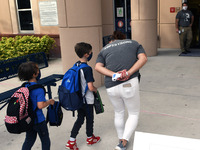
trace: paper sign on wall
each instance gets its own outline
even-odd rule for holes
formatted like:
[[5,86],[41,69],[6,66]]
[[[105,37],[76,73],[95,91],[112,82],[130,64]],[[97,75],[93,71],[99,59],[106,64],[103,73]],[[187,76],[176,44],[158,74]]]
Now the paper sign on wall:
[[117,17],[124,17],[123,11],[123,7],[118,7],[117,10]]
[[41,26],[57,26],[58,24],[58,19],[57,6],[57,2],[55,1],[40,1],[39,4],[39,8],[40,16]]

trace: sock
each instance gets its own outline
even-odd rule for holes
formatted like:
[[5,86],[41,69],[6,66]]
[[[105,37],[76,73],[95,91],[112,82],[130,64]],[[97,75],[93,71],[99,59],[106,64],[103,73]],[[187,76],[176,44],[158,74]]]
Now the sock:
[[77,138],[70,137],[70,141],[75,141],[76,139]]
[[86,138],[88,138],[88,139],[92,137],[92,136]]

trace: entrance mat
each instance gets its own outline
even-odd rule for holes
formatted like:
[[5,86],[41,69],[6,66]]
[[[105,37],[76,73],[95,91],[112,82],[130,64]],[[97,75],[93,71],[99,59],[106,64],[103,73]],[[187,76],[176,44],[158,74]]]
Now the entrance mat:
[[194,139],[181,137],[165,135],[149,133],[141,132],[137,132],[136,130],[134,140],[133,150],[199,150],[200,148],[200,140],[198,139]]
[[191,53],[183,54],[182,53],[178,56],[189,56],[196,57],[200,57],[200,49],[190,49]]

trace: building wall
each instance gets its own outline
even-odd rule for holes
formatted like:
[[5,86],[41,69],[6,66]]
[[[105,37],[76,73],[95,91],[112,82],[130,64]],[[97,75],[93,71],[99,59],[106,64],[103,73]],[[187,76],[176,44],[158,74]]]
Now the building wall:
[[[113,4],[113,0],[86,0],[82,1],[74,0],[57,0],[59,20],[59,26],[41,26],[40,21],[39,7],[38,3],[41,1],[49,1],[47,0],[31,0],[34,28],[34,34],[53,34],[63,36],[62,32],[72,33],[70,32],[76,29],[81,29],[88,31],[88,28],[93,31],[95,28],[98,38],[98,50],[102,49],[101,48],[102,36],[111,35],[114,29]],[[181,8],[182,0],[140,0],[131,0],[132,18],[132,39],[136,40],[142,44],[145,48],[147,52],[148,56],[156,55],[156,51],[157,47],[164,48],[179,48],[179,39],[178,35],[175,31],[175,17],[177,12],[170,12],[170,8],[172,7],[176,8],[176,11]],[[0,7],[0,32],[3,36],[3,34],[20,34],[19,30],[17,17],[15,0],[8,0],[6,1],[2,1]],[[85,36],[81,30],[81,35],[85,41],[90,41],[90,38],[84,38]],[[79,40],[70,39],[72,43]],[[64,43],[60,45],[65,45],[66,41],[65,42],[63,38]],[[158,23],[155,23],[156,19]],[[155,18],[157,12],[157,19],[156,17]],[[158,36],[153,36],[156,34]],[[71,49],[71,47],[66,49]],[[66,54],[62,54],[63,56]]]
[[[132,29],[132,38],[141,42],[146,49],[147,53],[149,56],[156,55],[156,53],[155,49],[160,48],[179,48],[179,37],[175,30],[175,17],[179,7],[180,10],[181,8],[182,0],[157,0],[157,4],[155,0],[147,0],[149,1],[141,0],[133,0],[131,1],[132,17],[132,24],[133,22]],[[109,35],[113,33],[114,28],[113,21],[114,23],[113,10],[113,0],[102,0],[102,16],[103,32],[103,36]],[[156,45],[154,44],[153,48],[149,51],[148,45],[151,45],[151,43],[155,43],[154,40],[158,41]],[[171,7],[175,7],[176,11],[172,13],[171,14],[170,10]],[[156,33],[157,36],[150,38]],[[155,28],[156,26],[156,18],[157,20],[157,29]],[[139,36],[142,32],[144,36]],[[147,37],[147,35],[151,35],[151,37]],[[144,27],[147,30],[143,31]]]
[[[175,23],[175,18],[178,10],[180,10],[182,6],[182,0],[158,0],[158,25],[157,23],[158,29],[158,44],[160,48],[180,48],[179,43],[179,37],[177,33],[176,34]],[[170,7],[171,9],[175,8],[175,12],[170,12]]]
[[[14,0],[5,0],[7,1],[2,1],[0,7],[0,33],[3,34],[20,34],[18,24],[18,22],[16,10],[16,1]],[[40,22],[39,7],[38,3],[41,1],[49,1],[47,0],[31,0],[32,13],[33,19],[34,30],[34,34],[59,34],[59,30],[58,26],[41,26]]]
[[0,7],[0,38],[4,36],[9,37],[13,37],[17,35],[31,35],[35,34],[37,36],[41,36],[47,34],[51,37],[55,39],[56,43],[57,46],[54,49],[50,50],[50,57],[57,57],[55,58],[61,57],[60,55],[61,51],[60,48],[59,31],[59,27],[57,26],[41,26],[40,21],[39,6],[39,2],[42,1],[49,1],[47,0],[31,0],[32,15],[33,19],[34,32],[32,33],[20,33],[19,29],[17,13],[16,6],[16,0],[5,0],[7,1],[2,1]]
[[[63,72],[65,72],[79,59],[76,55],[74,49],[75,44],[79,42],[86,42],[91,44],[93,48],[93,57],[89,63],[88,64],[93,68],[94,68],[96,59],[99,52],[102,47],[102,25],[101,4],[101,0],[86,0],[82,1],[78,0],[59,0],[58,3],[59,17],[59,21],[61,46],[61,51],[63,67]],[[94,70],[93,70],[95,81],[95,86],[98,86],[102,85],[102,76]]]
[[[148,56],[153,56],[157,54],[157,21],[156,23],[157,17],[157,0],[147,0],[149,1],[143,0],[131,0],[131,17],[132,35],[132,39],[137,41],[142,44],[145,49]],[[110,35],[111,35],[114,30],[114,26],[113,5],[113,0],[102,0],[102,16],[103,32],[103,36]]]
[[157,55],[157,0],[147,0],[149,1],[143,0],[131,0],[131,19],[132,35],[132,39],[133,39],[139,42],[144,48],[146,52],[147,56],[153,56]]
[[101,1],[102,17],[102,22],[103,36],[111,35],[113,33],[114,29],[114,24],[113,9],[113,0],[103,0]]
[[1,1],[0,10],[0,34],[5,33],[12,33],[12,28],[11,17],[9,5],[9,1],[7,0],[5,1]]

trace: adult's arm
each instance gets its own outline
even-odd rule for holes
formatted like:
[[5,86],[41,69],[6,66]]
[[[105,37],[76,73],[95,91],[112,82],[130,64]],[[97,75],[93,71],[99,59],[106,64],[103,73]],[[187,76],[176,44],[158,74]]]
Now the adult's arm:
[[194,20],[194,16],[192,16],[191,21],[190,27],[192,27]]
[[147,57],[145,53],[142,53],[138,54],[138,59],[134,65],[126,72],[128,72],[128,76],[130,76],[140,69],[141,68],[142,68],[147,61]]
[[176,32],[180,31],[179,30],[178,25],[179,19],[176,19],[175,22]]
[[103,63],[96,63],[95,68],[95,70],[102,74],[106,76],[112,77],[112,76],[115,72],[112,71],[106,68]]
[[[147,62],[147,58],[146,54],[142,53],[141,53],[139,54],[138,55],[138,59],[136,63],[126,72],[128,72],[128,76],[130,76],[137,71]],[[95,68],[95,70],[102,74],[106,76],[112,77],[112,76],[115,72],[112,71],[106,68],[105,67],[103,63],[96,63]]]

